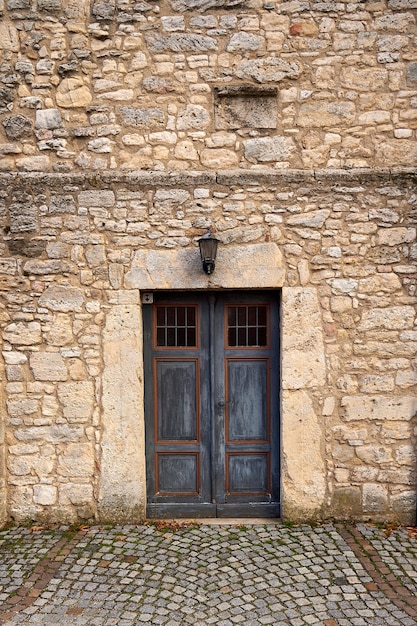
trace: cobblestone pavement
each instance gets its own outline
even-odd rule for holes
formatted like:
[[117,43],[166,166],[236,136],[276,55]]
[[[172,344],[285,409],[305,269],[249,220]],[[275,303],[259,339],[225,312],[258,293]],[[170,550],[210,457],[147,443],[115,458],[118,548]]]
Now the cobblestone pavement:
[[237,624],[252,626],[269,624],[299,626],[312,625],[335,626],[415,626],[417,622],[417,541],[415,529],[379,529],[374,526],[358,525],[287,526],[268,522],[255,524],[241,522],[222,524],[165,522],[138,526],[59,528],[13,528],[0,531],[0,624],[11,626],[20,624],[68,626],[130,626],[155,625],[178,626],[190,624],[225,626]]

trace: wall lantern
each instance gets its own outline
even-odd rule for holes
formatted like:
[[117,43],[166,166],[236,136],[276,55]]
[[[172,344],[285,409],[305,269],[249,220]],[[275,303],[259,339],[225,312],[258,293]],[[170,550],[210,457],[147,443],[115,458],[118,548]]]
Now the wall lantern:
[[214,271],[215,267],[215,262],[219,240],[209,231],[198,240],[201,258],[203,265],[204,272],[209,275]]

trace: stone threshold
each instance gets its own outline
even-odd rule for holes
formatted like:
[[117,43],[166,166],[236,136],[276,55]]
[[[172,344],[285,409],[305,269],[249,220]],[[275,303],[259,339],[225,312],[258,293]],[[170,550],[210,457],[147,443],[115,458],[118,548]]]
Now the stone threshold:
[[0,184],[17,183],[21,181],[34,184],[46,184],[52,187],[59,187],[66,184],[78,184],[89,185],[93,188],[100,188],[104,185],[121,184],[150,187],[157,186],[174,187],[180,185],[188,186],[203,185],[219,185],[244,184],[248,185],[273,184],[300,182],[312,183],[317,182],[343,183],[350,182],[378,182],[385,183],[401,179],[417,180],[417,168],[409,166],[387,168],[342,168],[334,169],[330,168],[316,169],[244,169],[216,171],[191,170],[185,171],[106,170],[82,172],[54,172],[36,171],[4,172],[0,173]]
[[170,523],[181,526],[182,525],[188,525],[195,524],[202,525],[225,526],[243,526],[266,525],[280,525],[283,523],[281,518],[189,518],[171,518],[169,519],[165,518],[161,519],[157,518],[150,518],[145,521],[151,524],[156,524],[160,523],[169,525]]

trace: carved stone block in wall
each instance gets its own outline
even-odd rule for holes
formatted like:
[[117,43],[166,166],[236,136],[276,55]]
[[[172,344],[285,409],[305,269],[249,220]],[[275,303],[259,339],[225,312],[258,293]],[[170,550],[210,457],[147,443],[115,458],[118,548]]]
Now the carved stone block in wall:
[[216,130],[222,130],[244,128],[271,129],[275,129],[277,125],[278,106],[277,101],[277,89],[274,87],[266,87],[258,88],[251,86],[230,86],[216,88],[214,92],[215,120],[215,126]]

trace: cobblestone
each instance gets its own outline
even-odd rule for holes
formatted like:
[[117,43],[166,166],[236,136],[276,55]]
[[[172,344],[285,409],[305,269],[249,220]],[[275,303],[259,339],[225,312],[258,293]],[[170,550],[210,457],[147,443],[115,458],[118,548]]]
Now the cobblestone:
[[287,527],[282,524],[248,524],[168,523],[135,526],[32,529],[16,528],[0,530],[0,623],[6,626],[22,624],[57,626],[140,626],[147,624],[170,626],[201,625],[232,626],[239,624],[254,626],[273,624],[280,626],[414,626],[417,622],[417,541],[414,529],[389,529],[385,531],[373,526],[348,526],[336,525]]

